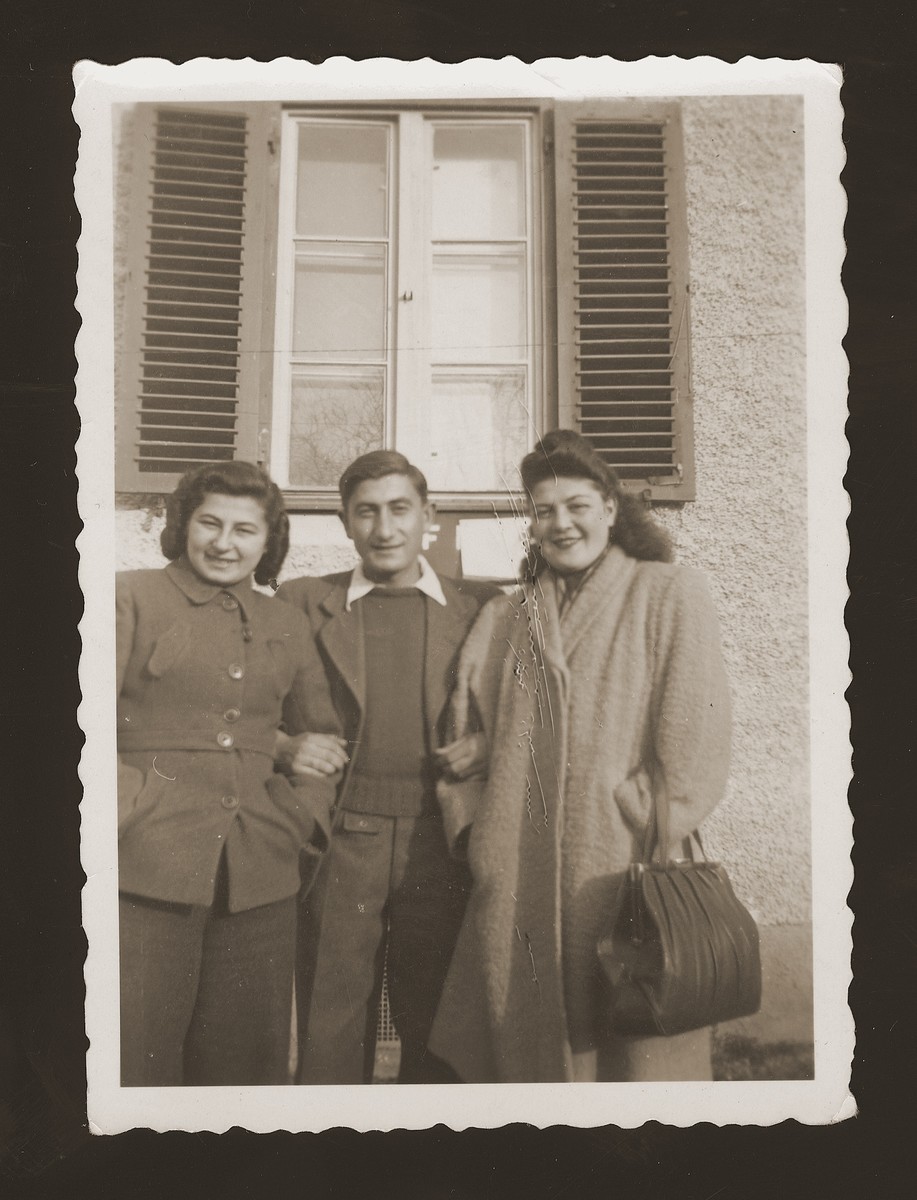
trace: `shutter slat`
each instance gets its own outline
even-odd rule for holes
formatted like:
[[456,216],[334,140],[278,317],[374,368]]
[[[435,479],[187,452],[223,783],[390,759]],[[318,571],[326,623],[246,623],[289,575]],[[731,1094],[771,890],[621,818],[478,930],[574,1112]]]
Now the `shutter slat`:
[[169,379],[190,382],[196,381],[234,383],[236,376],[236,369],[234,363],[228,367],[202,366],[192,366],[188,364],[169,364],[157,362],[153,363],[148,362],[144,369],[144,381]]
[[197,320],[183,322],[179,320],[171,319],[148,318],[146,322],[147,327],[150,333],[183,335],[186,333],[198,335],[233,335],[237,329],[237,323],[232,321],[222,322],[210,322]]
[[587,346],[582,353],[581,360],[586,369],[596,369],[594,364],[608,364],[604,369],[613,370],[667,370],[670,361],[668,354],[662,355],[654,355],[650,354],[629,356],[622,354],[590,354]]
[[222,146],[230,147],[244,145],[245,139],[244,126],[234,126],[222,125],[217,121],[187,120],[176,114],[173,119],[160,117],[157,133],[157,142],[197,144],[203,142],[210,146]]
[[[186,446],[190,445],[205,446],[232,446],[235,439],[235,430],[219,430],[215,427],[194,429],[185,426],[170,428],[166,425],[153,428],[145,424],[140,433],[140,442],[144,443],[142,449],[146,450],[155,449],[159,455],[176,445]],[[156,443],[155,448],[149,443]]]
[[669,286],[667,281],[643,280],[638,278],[633,280],[597,281],[580,281],[579,292],[583,302],[587,301],[590,296],[610,299],[616,296],[627,296],[636,300],[641,299],[646,302],[642,307],[654,307],[662,303],[660,297],[668,298]]
[[184,236],[178,236],[170,229],[156,228],[152,233],[149,244],[150,256],[184,256],[231,261],[237,261],[241,254],[241,242],[238,238],[233,242],[216,241],[212,238],[210,230],[202,231],[191,230]]
[[[646,178],[617,175],[604,175],[602,176],[581,176],[578,182],[578,186],[586,204],[599,202],[604,203],[598,196],[617,196],[630,193],[649,193],[654,200],[665,194],[665,180],[661,177]],[[641,194],[640,201],[644,198]]]
[[156,144],[158,164],[164,167],[199,167],[209,170],[227,171],[237,174],[244,173],[244,154],[228,152],[218,153],[204,153],[199,148],[183,145],[174,141],[158,140]]
[[656,433],[642,429],[635,433],[600,430],[587,427],[586,431],[594,445],[601,441],[606,448],[616,453],[625,451],[638,452],[646,451],[664,454],[674,449],[675,437],[671,431]]
[[239,356],[239,352],[219,352],[195,350],[189,351],[179,351],[171,350],[148,350],[146,357],[146,363],[185,363],[193,365],[211,364],[215,366],[227,366],[236,364]]
[[158,239],[171,244],[185,242],[227,246],[232,248],[241,247],[242,241],[241,227],[235,230],[222,230],[200,224],[198,221],[174,224],[161,220],[157,224]]
[[643,400],[662,401],[671,401],[669,386],[655,385],[646,380],[639,383],[625,384],[620,380],[615,384],[600,386],[596,384],[588,385],[581,388],[580,405],[605,401],[621,401],[632,395]]
[[[578,160],[578,175],[582,183],[594,180],[602,180],[619,181],[623,179],[646,179],[663,180],[665,173],[662,155],[658,155],[658,166],[652,162],[637,162],[621,160],[614,161],[609,153],[602,155],[602,161],[592,164]],[[613,172],[609,169],[612,162],[614,162]]]
[[240,282],[238,278],[235,279],[213,275],[206,275],[201,270],[196,271],[195,270],[150,270],[146,280],[150,286],[166,286],[207,289],[221,289],[225,291],[240,291]]
[[152,210],[157,213],[169,213],[189,215],[212,215],[228,220],[243,220],[243,204],[241,200],[216,200],[198,199],[193,196],[183,197],[171,197],[167,195],[153,196]]
[[[162,169],[155,171],[153,177],[154,187],[159,195],[165,191],[176,192],[188,186],[196,189],[206,184],[209,190],[214,190],[230,199],[241,199],[240,176],[234,173],[201,170],[191,167]],[[633,190],[638,190],[636,183]]]
[[657,149],[662,145],[662,126],[627,129],[622,127],[614,128],[610,126],[604,128],[598,124],[590,123],[581,127],[575,138],[576,149],[583,147],[635,148]]
[[626,327],[616,334],[608,332],[609,326],[581,330],[576,341],[583,345],[583,353],[591,353],[595,348],[592,342],[597,342],[614,348],[614,353],[645,354],[668,354],[668,340],[659,340],[659,331],[651,328],[635,330],[631,327]]
[[152,271],[177,272],[188,272],[189,268],[196,263],[200,264],[201,271],[216,276],[229,276],[241,283],[240,260],[226,260],[207,257],[205,253],[196,258],[189,249],[188,256],[178,256],[150,255],[150,262]]
[[[138,447],[139,460],[138,465],[140,470],[181,472],[205,462],[229,461],[232,457],[232,447],[217,445],[158,444],[151,447],[145,447],[141,443]],[[156,458],[147,458],[151,454],[156,454]]]
[[667,267],[667,253],[650,249],[620,248],[610,239],[603,239],[605,244],[580,250],[576,254],[576,260],[582,266],[610,265],[661,266]]
[[606,207],[619,208],[634,208],[638,215],[648,209],[664,209],[664,188],[661,183],[653,182],[653,187],[643,191],[627,182],[627,186],[606,186],[593,189],[585,185],[590,181],[580,183],[581,211],[588,214],[592,208],[600,212]]
[[238,355],[239,336],[231,337],[216,336],[204,334],[182,334],[181,336],[157,334],[150,334],[147,339],[147,346],[153,349],[167,349],[175,347],[184,350],[197,350],[225,352]]
[[244,200],[242,189],[235,185],[204,184],[189,180],[188,182],[174,181],[160,181],[152,184],[152,198],[171,202],[176,200],[183,201],[219,203],[229,206],[237,205],[240,211]]
[[234,401],[208,398],[197,395],[188,397],[166,396],[147,396],[143,398],[142,411],[173,411],[193,413],[205,416],[212,414],[235,415],[236,407]]
[[605,420],[639,420],[651,424],[656,423],[673,424],[672,415],[665,404],[642,403],[638,401],[623,401],[619,403],[598,403],[580,406],[579,413],[581,422]]
[[619,265],[585,266],[580,268],[579,275],[583,283],[611,284],[628,281],[643,284],[652,284],[661,283],[667,291],[668,269],[666,265],[658,267],[648,266],[635,267]]
[[668,233],[668,223],[664,213],[661,219],[649,217],[642,213],[633,219],[618,217],[613,214],[601,213],[590,216],[581,208],[576,214],[573,223],[576,234],[600,232],[605,232],[616,235],[622,235],[628,232],[639,233],[656,233],[664,235]]
[[604,247],[611,249],[625,247],[628,253],[644,250],[666,250],[666,240],[664,236],[655,236],[638,233],[617,233],[613,231],[589,231],[578,233],[575,242],[578,249],[590,251]]
[[144,424],[150,427],[181,427],[191,429],[232,429],[236,419],[234,414],[222,416],[181,411],[149,411],[146,415]]
[[216,232],[222,231],[241,234],[242,230],[242,217],[234,217],[185,212],[172,208],[164,208],[160,206],[158,213],[159,225],[161,229],[168,230],[188,228],[199,229],[210,229]]
[[157,302],[153,301],[147,303],[147,313],[152,317],[164,317],[217,320],[230,322],[234,324],[238,322],[239,307],[238,303],[234,305],[191,304],[185,304],[174,302]]
[[217,383],[205,383],[197,381],[191,386],[189,381],[145,381],[141,385],[142,394],[144,398],[154,396],[173,396],[191,399],[195,398],[223,398],[229,400],[235,400],[235,384],[228,385]]
[[614,387],[668,387],[671,383],[671,372],[599,372],[593,373],[578,371],[577,376],[580,380],[581,391],[586,394],[595,389],[603,390]]
[[187,287],[178,286],[168,287],[154,285],[146,287],[146,293],[149,300],[183,303],[198,301],[202,304],[239,306],[239,292],[230,282],[229,286],[204,288],[199,286]]

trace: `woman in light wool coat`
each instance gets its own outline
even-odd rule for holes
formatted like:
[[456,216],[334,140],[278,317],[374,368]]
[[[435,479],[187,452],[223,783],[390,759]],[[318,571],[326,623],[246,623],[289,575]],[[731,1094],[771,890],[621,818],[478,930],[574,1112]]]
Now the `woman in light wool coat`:
[[730,699],[721,656],[717,618],[704,579],[696,570],[671,564],[669,540],[634,498],[625,496],[614,473],[578,434],[563,430],[548,435],[521,465],[530,508],[534,569],[519,593],[486,604],[463,649],[454,704],[457,733],[483,729],[491,747],[488,779],[442,784],[441,801],[457,853],[466,850],[475,883],[429,1047],[466,1082],[608,1081],[710,1079],[710,1030],[657,1038],[619,1037],[602,1022],[596,943],[608,929],[616,894],[630,862],[639,858],[657,781],[665,777],[670,802],[670,836],[674,845],[695,829],[724,795],[730,748]]

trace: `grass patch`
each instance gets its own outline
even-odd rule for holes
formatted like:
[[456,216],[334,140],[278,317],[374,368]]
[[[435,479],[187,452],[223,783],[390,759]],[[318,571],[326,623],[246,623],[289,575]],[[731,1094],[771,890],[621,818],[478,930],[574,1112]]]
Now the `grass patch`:
[[814,1048],[810,1043],[788,1042],[762,1042],[754,1038],[731,1034],[715,1035],[713,1046],[713,1078],[720,1081],[779,1080],[806,1080],[814,1078]]

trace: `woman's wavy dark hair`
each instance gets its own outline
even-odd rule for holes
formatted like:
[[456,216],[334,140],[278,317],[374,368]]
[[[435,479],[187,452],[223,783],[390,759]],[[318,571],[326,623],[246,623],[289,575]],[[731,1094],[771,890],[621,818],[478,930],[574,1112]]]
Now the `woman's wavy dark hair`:
[[254,572],[256,583],[276,585],[276,579],[289,548],[289,523],[281,491],[264,470],[248,461],[230,461],[199,466],[186,472],[166,502],[166,523],[159,539],[166,559],[175,560],[186,551],[188,522],[207,494],[251,497],[260,503],[264,511],[269,533],[265,551]]
[[[594,483],[605,500],[613,499],[617,506],[615,522],[609,531],[609,541],[617,544],[630,556],[641,560],[670,562],[674,556],[669,534],[656,522],[640,497],[624,491],[615,470],[603,461],[585,437],[572,430],[558,429],[545,435],[532,452],[523,459],[520,468],[523,484],[529,496],[536,485],[546,479],[565,478],[584,478]],[[536,575],[544,564],[537,547],[532,546],[528,571]]]

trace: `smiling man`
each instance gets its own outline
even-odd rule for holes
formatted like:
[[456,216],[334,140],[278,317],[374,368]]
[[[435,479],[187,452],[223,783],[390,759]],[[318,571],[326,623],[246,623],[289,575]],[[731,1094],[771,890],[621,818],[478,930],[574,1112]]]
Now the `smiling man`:
[[485,755],[479,738],[467,737],[444,746],[447,702],[461,645],[482,604],[498,591],[490,585],[438,577],[421,552],[434,517],[424,477],[401,453],[378,451],[359,457],[340,477],[341,518],[362,562],[350,573],[294,580],[281,586],[277,596],[302,608],[310,619],[346,739],[311,734],[286,742],[281,762],[296,773],[328,773],[347,766],[337,805],[331,849],[302,911],[297,986],[301,1083],[355,1083],[371,1081],[378,1004],[386,968],[392,1018],[403,1044],[399,1082],[440,1082],[447,1076],[425,1048],[467,899],[467,867],[449,856],[435,782],[443,772],[460,779],[481,768]]

